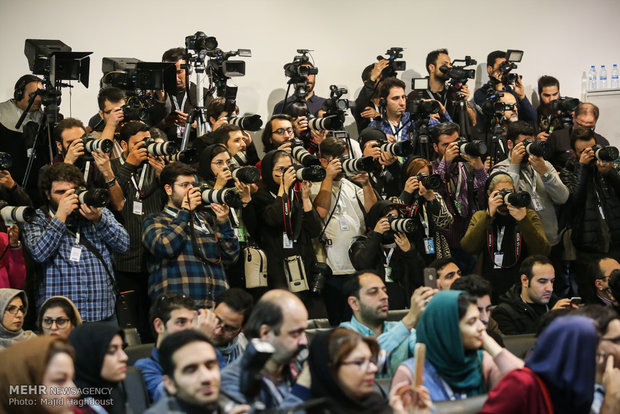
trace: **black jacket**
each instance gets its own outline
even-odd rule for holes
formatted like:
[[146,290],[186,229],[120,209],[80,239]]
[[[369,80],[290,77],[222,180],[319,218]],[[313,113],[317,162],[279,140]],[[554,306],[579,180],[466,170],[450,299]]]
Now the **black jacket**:
[[542,305],[525,303],[521,297],[521,284],[516,284],[500,297],[500,304],[493,309],[491,316],[497,323],[501,332],[505,335],[514,335],[534,333],[537,331],[538,324],[541,317],[549,308],[550,310],[559,299],[553,294],[547,306]]

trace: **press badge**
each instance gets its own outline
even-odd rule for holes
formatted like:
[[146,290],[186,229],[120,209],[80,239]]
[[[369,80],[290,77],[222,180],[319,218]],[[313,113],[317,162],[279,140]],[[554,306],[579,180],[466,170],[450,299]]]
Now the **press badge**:
[[142,215],[143,209],[143,207],[142,202],[138,201],[134,201],[133,204],[133,214],[140,215]]
[[428,238],[424,238],[424,243],[425,253],[428,254],[435,254],[434,242],[433,238],[429,237]]
[[534,210],[538,212],[539,211],[543,210],[543,208],[542,204],[538,198],[532,198],[532,205],[534,208]]
[[384,265],[385,271],[385,282],[393,282],[392,278],[391,280],[392,269],[390,266],[386,265]]
[[288,235],[285,233],[283,233],[283,248],[288,249],[294,248],[293,247],[293,241],[289,239]]
[[81,251],[82,250],[80,246],[73,246],[71,249],[70,256],[70,260],[74,262],[78,262],[80,261]]
[[245,238],[244,229],[235,227],[234,229],[235,235],[239,241],[240,242],[245,242]]
[[504,254],[499,252],[498,252],[494,254],[494,269],[501,269],[501,265],[503,265],[503,260]]
[[340,227],[341,231],[347,231],[349,230],[349,226],[347,221],[345,217],[341,217],[340,220]]

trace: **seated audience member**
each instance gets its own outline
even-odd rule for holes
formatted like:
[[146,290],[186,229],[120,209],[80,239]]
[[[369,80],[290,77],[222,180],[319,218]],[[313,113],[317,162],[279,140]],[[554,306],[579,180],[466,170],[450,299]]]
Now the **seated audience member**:
[[544,414],[559,413],[586,414],[590,412],[594,392],[596,369],[596,355],[599,338],[593,321],[583,316],[564,316],[556,319],[542,332],[523,368],[517,369],[509,373],[490,391],[481,413],[486,414],[506,413],[511,414],[524,414],[539,413]]
[[0,291],[0,309],[2,312],[2,317],[0,325],[0,351],[14,343],[23,341],[37,335],[33,331],[24,331],[22,328],[28,308],[28,301],[25,291],[7,288],[2,288]]
[[378,274],[382,274],[387,282],[396,282],[401,289],[390,290],[391,299],[397,307],[394,309],[402,309],[406,304],[414,289],[424,284],[422,272],[424,264],[421,254],[410,242],[407,234],[392,230],[390,222],[400,217],[399,211],[394,203],[386,200],[382,200],[375,203],[368,213],[366,223],[369,230],[365,236],[358,237],[353,243],[349,250],[351,261],[356,270],[372,269]]
[[344,322],[339,325],[354,331],[364,336],[376,337],[380,347],[391,355],[387,372],[388,377],[393,375],[400,363],[413,356],[416,334],[415,328],[427,302],[437,291],[428,287],[422,287],[416,290],[411,297],[409,311],[401,321],[387,321],[389,305],[389,299],[383,278],[371,271],[361,271],[345,283],[344,290],[347,301],[353,312],[353,316],[350,322]]
[[[75,409],[75,396],[79,393],[73,381],[74,369],[74,352],[67,338],[45,336],[35,337],[10,347],[0,353],[0,412],[14,414],[70,414],[83,412]],[[13,386],[26,387],[27,393],[9,391]]]
[[436,288],[439,290],[449,290],[454,282],[462,276],[462,272],[453,257],[446,257],[444,258],[439,258],[430,263],[427,267],[436,270]]
[[[449,290],[437,293],[430,301],[422,314],[417,329],[417,341],[426,345],[426,356],[423,385],[428,388],[431,400],[435,402],[471,397],[489,392],[506,373],[523,366],[523,362],[496,342],[486,333],[484,324],[480,320],[476,299],[467,292]],[[411,385],[415,366],[415,358],[403,362],[392,379],[394,384],[406,383]]]
[[37,322],[37,327],[40,334],[46,335],[68,337],[72,330],[76,327],[82,324],[82,319],[74,303],[68,298],[61,296],[53,296],[45,301],[41,306]]
[[476,298],[477,306],[479,313],[479,319],[484,325],[488,334],[502,346],[503,342],[497,322],[491,316],[491,286],[489,282],[478,275],[473,274],[457,278],[449,289],[464,291]]
[[505,335],[516,335],[536,332],[540,318],[548,311],[570,307],[570,298],[559,299],[553,292],[553,286],[555,279],[555,270],[549,258],[541,255],[534,255],[527,258],[523,261],[520,268],[521,278],[520,282],[511,287],[506,293],[499,298],[499,304],[492,310],[492,317],[497,323],[501,332]]
[[260,372],[261,376],[254,395],[245,395],[241,389],[241,383],[242,371],[251,369],[244,365],[244,354],[226,367],[221,373],[221,391],[238,402],[252,404],[259,401],[268,409],[278,407],[282,409],[293,407],[302,402],[307,393],[302,390],[296,383],[298,375],[301,371],[301,364],[297,358],[300,352],[306,348],[308,343],[305,331],[308,326],[308,313],[302,301],[295,295],[285,290],[275,289],[267,292],[263,295],[254,308],[246,325],[245,333],[249,341],[255,338],[268,342],[274,347],[275,351],[266,362]]
[[618,306],[618,299],[612,295],[609,284],[611,274],[616,270],[620,270],[620,264],[616,259],[609,257],[602,257],[591,263],[589,274],[593,276],[594,282],[595,295],[592,299],[585,298],[586,302],[594,304],[599,304],[607,306],[615,305]]
[[126,378],[127,355],[124,351],[124,338],[123,331],[113,327],[109,324],[97,322],[80,325],[73,330],[69,336],[69,340],[75,351],[75,383],[81,390],[79,401],[80,405],[89,407],[97,413],[122,414],[126,413],[126,395],[121,383]]
[[[21,243],[19,239],[19,227],[14,225],[8,227],[6,232],[0,232],[0,288],[6,288],[21,289],[24,285],[26,278],[26,267],[22,250]],[[4,225],[1,219],[0,222]]]
[[402,202],[410,206],[413,210],[409,216],[415,223],[414,231],[409,236],[412,240],[416,250],[420,252],[426,265],[434,260],[440,258],[450,257],[450,249],[445,235],[450,228],[454,220],[445,203],[442,196],[431,188],[425,188],[424,182],[429,185],[428,178],[432,173],[432,167],[431,162],[423,158],[413,158],[404,164],[406,180],[403,191],[399,197]]
[[233,408],[221,406],[219,402],[220,396],[220,371],[216,354],[214,348],[203,334],[193,330],[187,330],[171,334],[164,339],[160,346],[160,359],[162,364],[164,385],[168,395],[161,399],[157,404],[146,411],[147,414],[183,413],[188,414],[196,413],[213,414],[227,413],[238,414],[249,412],[250,407],[246,405],[238,405]]
[[374,338],[365,337],[348,329],[338,328],[331,331],[323,332],[316,335],[309,346],[309,367],[311,375],[311,390],[312,398],[328,398],[327,402],[309,410],[308,413],[348,413],[371,414],[394,413],[398,414],[430,412],[431,402],[426,388],[421,385],[416,389],[412,411],[408,410],[412,392],[403,389],[412,387],[408,384],[395,384],[391,388],[389,401],[372,389],[377,368],[380,346]]
[[283,114],[279,114],[271,117],[271,118],[266,124],[261,136],[262,144],[263,142],[263,151],[266,153],[273,150],[281,150],[290,153],[291,151],[291,144],[290,140],[294,138],[294,130],[293,125],[294,119],[288,115]]
[[90,207],[79,201],[76,188],[84,185],[82,174],[76,166],[60,163],[52,166],[43,173],[40,186],[42,191],[47,198],[47,204],[36,210],[34,221],[24,224],[24,243],[32,255],[33,260],[39,264],[42,280],[38,289],[38,304],[52,296],[65,296],[74,302],[85,322],[89,322],[115,319],[115,293],[112,283],[112,252],[119,253],[126,251],[129,246],[129,234],[107,208]]
[[523,207],[517,207],[505,203],[506,198],[499,192],[503,190],[515,192],[513,180],[508,173],[499,172],[491,175],[487,181],[488,209],[476,212],[473,216],[466,234],[461,241],[461,247],[467,252],[479,255],[478,268],[478,273],[491,282],[493,290],[492,302],[502,295],[519,280],[519,266],[526,257],[530,255],[540,254],[545,255],[549,254],[550,246],[545,236],[543,227],[538,215],[534,210]]

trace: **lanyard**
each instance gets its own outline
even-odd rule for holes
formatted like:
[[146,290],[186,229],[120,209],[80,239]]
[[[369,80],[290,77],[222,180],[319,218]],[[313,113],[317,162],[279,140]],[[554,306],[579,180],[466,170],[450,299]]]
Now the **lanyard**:
[[423,204],[422,209],[422,214],[420,217],[420,221],[423,225],[426,238],[430,237],[430,228],[426,210],[425,206]]
[[537,175],[536,171],[533,171],[532,176],[532,178],[530,178],[527,170],[523,170],[523,176],[524,180],[528,183],[531,189],[531,195],[536,196],[537,176]]
[[79,231],[76,231],[76,242],[75,240],[76,245],[79,245],[80,241],[80,235]]
[[131,179],[132,182],[137,192],[137,196],[135,196],[139,199],[141,199],[145,196],[142,190],[145,178],[146,168],[142,168],[140,175],[139,183],[137,183],[135,178],[135,174],[132,174]]
[[387,121],[397,141],[401,140],[398,135],[400,131],[400,135],[402,136],[403,126],[402,128],[402,123],[399,119],[399,122],[397,126],[393,126],[395,125],[390,121],[389,120]]
[[186,102],[187,98],[187,92],[184,92],[184,96],[181,105],[179,106],[178,102],[177,97],[173,95],[172,98],[174,104],[176,109],[177,110],[182,112]]
[[437,96],[429,89],[427,89],[427,92],[430,98],[438,101],[443,101],[442,103],[444,106],[444,108],[447,104],[447,93],[445,93],[445,95],[442,99],[441,97],[441,93],[437,93],[439,94],[439,99],[437,99]]
[[497,240],[496,242],[497,246],[497,252],[501,252],[502,250],[501,248],[505,232],[505,226],[502,226],[502,227],[498,229]]
[[88,178],[90,167],[90,161],[86,161],[84,173],[84,180],[87,184],[88,182]]
[[[492,222],[488,222],[486,233],[487,237],[487,251],[491,258],[493,264],[503,269],[506,268],[511,268],[515,266],[518,262],[520,258],[522,247],[521,248],[522,239],[522,235],[519,228],[518,224],[515,226],[514,233],[515,240],[514,245],[515,260],[513,264],[509,265],[504,265],[495,263],[494,258],[494,249],[493,242],[494,234]],[[500,253],[505,230],[505,226],[502,226],[502,228],[498,229],[497,242],[497,252]]]
[[395,249],[396,248],[392,247],[387,255],[386,256],[384,251],[384,254],[386,258],[386,266],[388,266],[388,268],[391,261],[392,256]]
[[455,200],[457,199],[460,193],[462,185],[463,179],[463,168],[462,164],[458,163],[458,174],[456,190],[455,195]]

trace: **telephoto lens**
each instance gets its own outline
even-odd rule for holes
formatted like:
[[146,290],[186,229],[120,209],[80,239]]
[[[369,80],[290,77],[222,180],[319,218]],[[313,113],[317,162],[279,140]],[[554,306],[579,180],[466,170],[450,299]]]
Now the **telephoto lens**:
[[191,164],[197,161],[197,152],[196,148],[189,148],[185,150],[180,151],[174,154],[166,156],[165,159],[168,162],[181,162],[187,164]]
[[397,218],[390,217],[389,220],[391,230],[396,232],[403,233],[409,233],[413,232],[414,228],[414,223],[413,219]]
[[106,139],[96,139],[89,135],[89,136],[83,138],[83,142],[84,146],[86,152],[91,153],[95,151],[100,151],[104,153],[111,153],[113,149],[114,145],[112,140]]
[[10,206],[4,201],[0,200],[0,215],[4,221],[7,226],[15,223],[19,223],[30,222],[34,219],[35,215],[35,209],[31,207],[23,206]]
[[437,174],[433,174],[429,175],[425,173],[420,173],[416,175],[418,180],[426,189],[436,190],[440,188],[442,184],[441,177]]
[[75,193],[78,197],[79,203],[87,205],[89,207],[93,207],[98,208],[106,206],[109,202],[109,198],[108,191],[104,189],[98,188],[90,190],[87,190],[86,187],[78,187],[75,189]]
[[243,130],[254,131],[259,131],[263,125],[263,121],[261,119],[260,115],[256,114],[255,115],[251,115],[239,117],[229,117],[228,122],[233,125],[237,126]]
[[331,115],[326,117],[320,118],[315,118],[309,119],[308,124],[309,128],[316,131],[329,130],[335,130],[339,129],[339,120],[337,115]]
[[523,141],[527,154],[539,157],[544,157],[548,154],[549,144],[545,141],[535,141],[531,139],[527,139]]
[[296,177],[298,181],[322,182],[326,176],[326,171],[322,166],[318,165],[315,165],[306,167],[297,166],[293,166],[296,170]]
[[485,155],[487,151],[487,147],[485,143],[479,140],[468,141],[465,139],[461,139],[457,142],[459,142],[459,150],[461,153],[476,157]]
[[242,166],[246,165],[248,161],[247,156],[244,151],[238,151],[231,159],[231,164],[235,165]]
[[308,167],[314,165],[320,165],[320,160],[314,155],[309,152],[303,147],[303,143],[299,140],[296,139],[292,141],[291,155],[295,158],[294,159],[301,163],[304,167]]
[[619,156],[619,149],[613,146],[607,146],[595,145],[591,148],[594,152],[597,159],[602,162],[608,162],[615,161]]
[[531,201],[531,197],[529,193],[523,191],[513,192],[507,189],[502,189],[499,193],[502,197],[505,204],[509,204],[513,206],[518,208],[527,207]]
[[384,143],[380,145],[381,151],[386,152],[392,155],[406,157],[411,154],[412,154],[414,149],[410,141],[401,141],[393,143]]
[[145,140],[145,146],[148,153],[154,156],[167,156],[175,154],[179,151],[179,147],[176,143],[168,141],[169,142],[159,142],[152,140]]
[[13,163],[12,157],[10,153],[4,152],[0,152],[0,170],[7,170],[11,168]]
[[372,156],[350,159],[347,157],[341,157],[340,160],[342,167],[343,172],[347,175],[354,175],[365,172],[372,173],[376,168],[376,164]]
[[252,184],[260,182],[260,172],[258,168],[254,166],[250,166],[240,167],[232,164],[230,168],[233,179],[236,178],[241,182],[245,184]]
[[202,201],[206,204],[216,203],[221,204],[226,204],[231,207],[236,208],[242,207],[242,203],[240,195],[233,189],[225,188],[227,189],[212,189],[205,185],[201,185],[200,189]]

